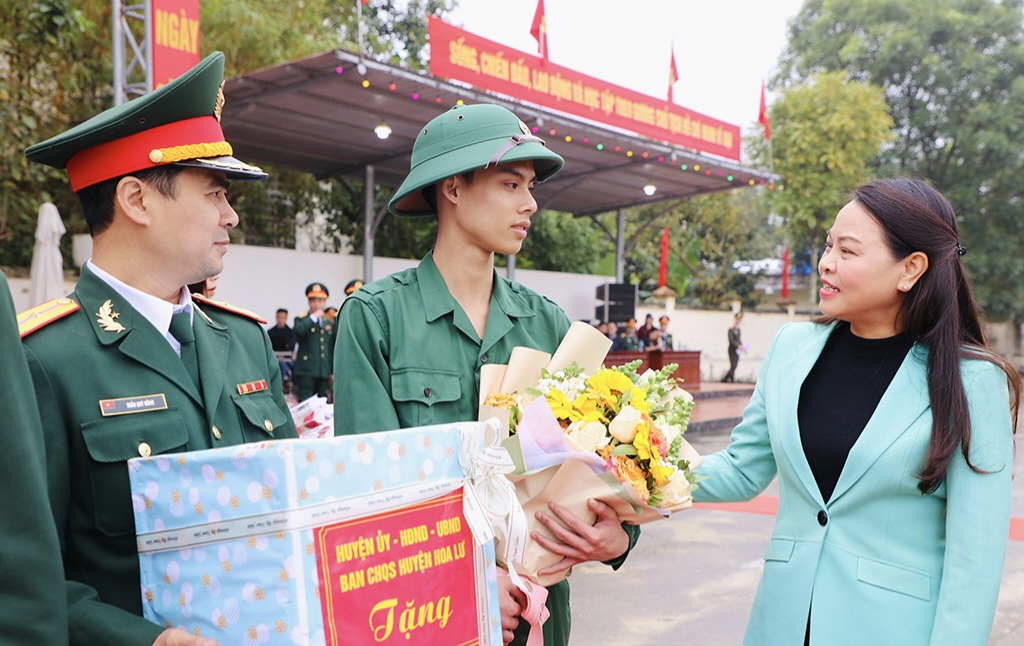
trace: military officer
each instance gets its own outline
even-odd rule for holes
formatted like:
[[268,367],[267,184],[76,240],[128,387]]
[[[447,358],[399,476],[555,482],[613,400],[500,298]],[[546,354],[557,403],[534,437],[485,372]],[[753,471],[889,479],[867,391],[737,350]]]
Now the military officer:
[[0,273],[0,380],[0,410],[4,411],[4,445],[0,455],[0,598],[0,644],[13,646],[24,644],[67,645],[68,639],[66,598],[54,591],[62,590],[64,578],[58,540],[46,494],[46,475],[42,432],[34,393],[17,328],[13,302],[5,276]]
[[224,57],[216,52],[179,78],[145,96],[102,113],[64,133],[25,150],[28,159],[67,170],[72,188],[79,196],[93,240],[93,257],[84,265],[74,293],[23,313],[19,322],[43,427],[51,502],[63,553],[71,643],[212,646],[214,641],[144,620],[127,459],[297,436],[281,391],[280,370],[259,316],[190,294],[185,286],[221,272],[231,230],[239,221],[226,196],[229,180],[255,180],[267,177],[260,169],[235,159],[220,127]]
[[[494,253],[510,254],[519,252],[537,205],[531,193],[535,183],[551,177],[563,167],[563,158],[548,149],[512,112],[498,105],[458,105],[428,123],[418,134],[412,150],[412,170],[388,205],[395,216],[436,215],[439,224],[435,247],[418,266],[363,286],[346,299],[340,311],[335,362],[345,366],[345,377],[335,381],[335,432],[339,435],[476,419],[481,365],[488,363],[507,363],[513,348],[521,345],[553,353],[571,323],[561,308],[541,295],[498,276],[494,268]],[[564,525],[545,513],[541,520],[565,542],[549,541],[544,546],[565,557],[558,570],[586,560],[606,561],[617,568],[639,534],[639,527],[623,528],[611,507],[597,502],[598,523],[589,527],[559,506],[555,510]],[[562,646],[568,642],[570,623],[567,580],[548,587],[550,618],[544,625],[544,644]],[[515,606],[526,601],[502,583],[502,620],[504,640],[513,640]],[[525,644],[528,625],[523,621],[514,637],[517,644]]]
[[330,292],[322,283],[311,283],[305,290],[309,305],[309,311],[295,318],[293,327],[298,341],[298,347],[293,372],[293,384],[299,402],[315,395],[331,397],[334,357],[333,357],[336,322],[327,316],[325,304]]

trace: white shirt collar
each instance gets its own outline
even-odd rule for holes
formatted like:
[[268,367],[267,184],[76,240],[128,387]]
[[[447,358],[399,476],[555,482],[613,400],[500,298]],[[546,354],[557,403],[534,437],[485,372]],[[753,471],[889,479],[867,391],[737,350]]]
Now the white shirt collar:
[[128,301],[132,308],[152,324],[161,335],[165,337],[176,352],[180,352],[180,344],[169,332],[171,316],[181,312],[188,312],[191,321],[194,316],[194,309],[190,294],[186,286],[182,286],[177,306],[164,300],[135,288],[121,281],[99,267],[90,259],[87,264],[92,272],[121,296]]

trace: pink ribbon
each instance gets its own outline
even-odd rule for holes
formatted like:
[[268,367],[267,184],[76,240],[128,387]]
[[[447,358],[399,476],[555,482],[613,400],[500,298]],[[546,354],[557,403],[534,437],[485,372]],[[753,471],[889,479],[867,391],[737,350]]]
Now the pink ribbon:
[[498,576],[508,576],[514,585],[524,592],[526,599],[526,605],[520,615],[530,626],[530,630],[526,646],[543,646],[543,633],[541,626],[551,616],[546,604],[548,593],[546,588],[521,577],[512,569],[506,572],[503,568],[497,568]]

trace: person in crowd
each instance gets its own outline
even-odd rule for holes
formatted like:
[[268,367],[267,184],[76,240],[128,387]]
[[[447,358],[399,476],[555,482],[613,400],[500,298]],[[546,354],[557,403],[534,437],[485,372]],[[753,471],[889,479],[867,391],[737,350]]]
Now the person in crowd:
[[0,371],[0,410],[4,411],[7,427],[4,449],[0,454],[0,480],[4,494],[0,498],[0,641],[4,646],[33,645],[49,645],[60,646],[68,644],[68,626],[67,603],[63,593],[64,581],[60,548],[48,497],[43,435],[34,391],[18,330],[11,293],[5,275],[0,271]]
[[293,369],[293,385],[298,401],[303,401],[315,395],[330,398],[333,378],[333,352],[336,321],[327,316],[325,304],[330,292],[323,284],[314,282],[308,285],[305,291],[309,306],[308,312],[296,317],[294,321],[294,329],[298,342],[298,348]]
[[[214,641],[177,628],[155,624],[144,618],[132,499],[126,463],[127,459],[298,436],[281,391],[280,371],[260,317],[189,293],[187,285],[221,273],[231,230],[239,221],[226,196],[230,180],[264,180],[266,173],[232,157],[220,125],[224,56],[218,51],[175,80],[144,96],[113,108],[25,151],[29,160],[67,169],[72,189],[78,194],[93,241],[93,257],[84,265],[74,293],[25,312],[20,329],[43,430],[50,501],[62,552],[66,589],[51,592],[59,620],[59,598],[67,598],[70,644],[128,644],[164,646],[214,646]],[[243,386],[249,390],[242,403],[237,396]]]
[[626,327],[623,332],[619,332],[613,340],[611,351],[636,351],[640,349],[640,342],[637,330],[637,322],[635,318],[629,318],[626,323]]
[[282,390],[284,394],[290,394],[292,387],[292,370],[294,365],[297,339],[294,329],[287,324],[288,318],[288,309],[280,308],[276,311],[275,320],[275,325],[270,327],[267,331],[280,368],[282,379]]
[[[564,161],[507,109],[494,105],[458,105],[427,123],[414,140],[411,171],[388,205],[395,216],[437,216],[438,227],[435,245],[418,266],[364,286],[345,300],[340,313],[336,360],[352,376],[335,381],[335,431],[337,435],[477,419],[480,367],[487,363],[506,364],[513,348],[520,345],[553,353],[571,324],[563,310],[545,297],[497,275],[493,256],[519,252],[537,205],[531,189],[560,170]],[[591,502],[599,520],[592,527],[553,502],[550,513],[539,516],[557,539],[536,538],[543,545],[565,558],[544,572],[556,573],[584,561],[604,561],[618,568],[639,534],[639,527],[623,527],[614,511],[603,503]],[[544,643],[550,646],[566,645],[570,629],[568,580],[548,587],[550,617],[544,625]],[[503,638],[524,645],[529,624],[515,620],[525,599],[500,576]]]
[[208,299],[212,299],[216,292],[219,279],[219,274],[188,285],[190,293],[200,294],[202,296]]
[[642,343],[641,349],[651,351],[662,351],[667,350],[659,328],[652,328],[646,338],[647,340]]
[[1010,517],[1013,444],[1021,386],[1020,374],[987,343],[964,265],[955,212],[943,195],[921,180],[900,178],[873,181],[855,190],[830,227],[819,264],[821,318],[813,322],[786,324],[777,334],[767,354],[750,403],[727,448],[707,457],[696,472],[705,477],[693,497],[697,501],[739,501],[754,498],[778,476],[779,508],[744,640],[745,644],[987,644],[1003,569]]
[[645,315],[645,322],[637,330],[637,335],[639,344],[646,344],[648,335],[650,331],[656,328],[653,315],[649,313]]
[[618,324],[614,321],[609,320],[607,324],[607,334],[608,338],[614,342],[618,336]]
[[658,318],[659,324],[660,335],[665,349],[670,351],[675,349],[675,346],[673,336],[669,330],[670,322],[670,317],[666,315],[663,315]]
[[604,335],[607,336],[608,334],[608,323],[602,320],[597,322],[596,329]]
[[743,340],[740,336],[740,325],[743,321],[743,312],[736,312],[732,318],[732,324],[726,334],[729,342],[729,370],[722,379],[722,383],[732,383],[736,381],[736,368],[740,363],[740,353],[745,352],[747,347],[743,345]]
[[346,298],[352,295],[355,291],[359,289],[364,285],[364,281],[361,279],[353,279],[346,284],[344,291]]

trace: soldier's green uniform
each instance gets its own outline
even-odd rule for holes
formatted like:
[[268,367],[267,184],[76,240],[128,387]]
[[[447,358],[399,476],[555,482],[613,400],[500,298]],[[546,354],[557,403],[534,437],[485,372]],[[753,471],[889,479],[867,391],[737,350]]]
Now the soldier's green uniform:
[[[94,240],[93,254],[70,297],[51,301],[20,316],[19,323],[43,428],[50,501],[62,552],[71,644],[150,644],[167,628],[142,618],[142,596],[166,594],[171,589],[141,590],[132,505],[145,505],[130,494],[127,459],[298,436],[281,391],[280,372],[261,319],[250,313],[189,294],[184,285],[223,269],[220,246],[238,219],[223,194],[227,180],[265,179],[263,171],[234,159],[219,124],[224,57],[217,52],[176,80],[145,96],[112,109],[26,151],[29,159],[67,170],[72,187],[79,194]],[[169,236],[150,234],[151,225],[166,233],[183,222],[198,230]],[[162,180],[176,189],[151,198]],[[169,164],[178,167],[147,172]],[[177,265],[167,259],[188,258]]]
[[[335,379],[335,434],[354,434],[473,419],[478,418],[480,367],[487,363],[507,364],[513,347],[525,346],[553,353],[569,328],[570,320],[556,303],[495,273],[483,340],[447,286],[430,252],[416,267],[363,286],[346,299],[339,314],[335,360],[345,371]],[[512,113],[496,106],[461,106],[427,124],[417,138],[412,157],[413,169],[388,206],[395,215],[420,215],[431,212],[418,189],[454,175],[503,161],[533,160],[539,182],[561,169],[562,159],[545,148]],[[571,624],[568,580],[547,587],[550,617],[543,625],[546,646],[563,646],[568,643]],[[640,531],[638,526],[624,526],[629,536],[629,550],[608,564],[618,568],[634,545]],[[525,644],[530,625],[521,620],[513,644]]]
[[[293,326],[298,343],[293,370],[293,383],[298,400],[302,401],[314,395],[327,397],[330,392],[330,378],[333,373],[335,334],[335,323],[324,315],[314,319],[310,312],[295,317]],[[312,283],[306,290],[307,298],[327,298],[330,292],[319,283]]]
[[0,455],[0,520],[0,645],[17,646],[28,644],[60,646],[68,643],[66,599],[61,593],[64,579],[58,541],[46,493],[46,476],[42,432],[31,381],[16,326],[14,308],[6,279],[0,272],[0,355],[3,359],[0,369],[0,410],[4,411],[5,422],[4,445]]

